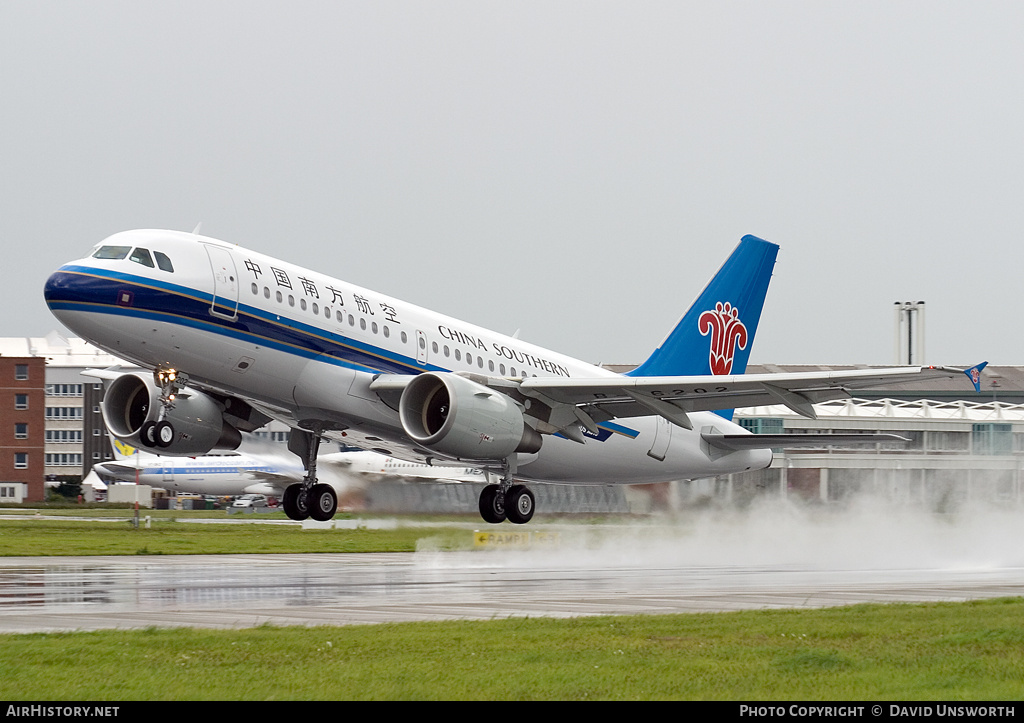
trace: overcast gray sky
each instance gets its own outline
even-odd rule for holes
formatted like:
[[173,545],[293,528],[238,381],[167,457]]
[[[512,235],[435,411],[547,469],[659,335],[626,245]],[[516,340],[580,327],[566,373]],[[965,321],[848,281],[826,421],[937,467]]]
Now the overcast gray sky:
[[42,302],[42,283],[52,270],[116,231],[144,227],[192,230],[265,252],[457,317],[593,362],[639,362],[648,355],[743,235],[751,232],[782,246],[751,361],[787,363],[893,363],[893,301],[927,301],[927,363],[1023,364],[1020,240],[1024,217],[1024,2],[558,2],[271,2],[7,1],[0,4],[0,235],[4,257],[0,336],[41,336],[58,326]]

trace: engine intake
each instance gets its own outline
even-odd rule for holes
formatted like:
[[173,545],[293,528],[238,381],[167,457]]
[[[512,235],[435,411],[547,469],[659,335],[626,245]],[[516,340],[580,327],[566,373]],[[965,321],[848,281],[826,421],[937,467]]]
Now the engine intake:
[[178,456],[191,456],[205,454],[214,449],[237,449],[241,442],[241,432],[224,420],[222,404],[207,394],[187,388],[178,393],[174,401],[174,408],[167,410],[164,419],[173,434],[168,434],[156,444],[147,443],[140,434],[144,426],[157,420],[160,412],[160,390],[151,378],[143,374],[127,373],[118,377],[107,387],[101,409],[105,424],[114,436],[130,444],[165,455]]
[[402,394],[399,405],[401,423],[407,435],[423,447],[460,459],[487,460],[501,460],[516,452],[533,453],[540,450],[542,442],[540,435],[526,423],[521,408],[507,395],[455,374],[428,372],[420,375],[409,382]]

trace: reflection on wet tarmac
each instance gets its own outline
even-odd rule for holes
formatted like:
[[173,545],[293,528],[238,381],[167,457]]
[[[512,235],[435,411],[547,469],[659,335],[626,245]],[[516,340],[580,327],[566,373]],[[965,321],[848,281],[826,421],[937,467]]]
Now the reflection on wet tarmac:
[[918,568],[824,570],[800,565],[687,565],[647,563],[642,565],[601,564],[601,556],[538,556],[527,552],[469,553],[459,552],[362,555],[282,555],[172,556],[158,558],[47,558],[0,558],[0,631],[123,628],[174,625],[241,627],[269,622],[277,624],[336,624],[439,619],[486,619],[519,615],[559,617],[599,614],[637,614],[780,607],[814,607],[870,601],[958,600],[1024,594],[1024,567],[960,569]]

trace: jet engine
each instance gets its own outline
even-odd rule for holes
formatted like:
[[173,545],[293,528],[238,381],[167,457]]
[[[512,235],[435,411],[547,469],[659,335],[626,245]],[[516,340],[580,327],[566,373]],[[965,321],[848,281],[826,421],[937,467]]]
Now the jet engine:
[[117,377],[107,387],[101,409],[105,424],[114,436],[126,442],[161,454],[175,456],[191,456],[205,454],[214,449],[236,449],[241,443],[241,433],[224,419],[224,405],[209,395],[186,387],[175,395],[172,408],[167,409],[162,420],[158,421],[161,408],[160,389],[151,377],[142,374],[126,373]]
[[429,372],[421,374],[410,381],[402,393],[399,404],[400,419],[406,434],[424,447],[455,458],[481,460],[501,460],[516,452],[532,453],[540,450],[542,442],[540,435],[526,423],[521,408],[507,395],[455,374]]

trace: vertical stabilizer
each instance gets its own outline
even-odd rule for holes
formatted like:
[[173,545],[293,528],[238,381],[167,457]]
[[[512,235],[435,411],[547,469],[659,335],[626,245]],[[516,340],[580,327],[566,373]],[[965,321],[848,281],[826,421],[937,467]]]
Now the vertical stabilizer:
[[110,438],[115,459],[121,461],[133,458],[137,454],[137,449],[125,443],[111,435]]
[[673,376],[741,374],[745,371],[778,251],[778,246],[751,235],[745,237],[664,341],[643,364],[631,372],[628,376]]

